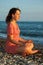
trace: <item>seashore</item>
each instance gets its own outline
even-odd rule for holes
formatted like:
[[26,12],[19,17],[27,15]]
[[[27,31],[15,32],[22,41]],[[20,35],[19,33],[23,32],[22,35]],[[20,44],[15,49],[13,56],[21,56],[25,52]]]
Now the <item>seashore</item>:
[[40,52],[33,55],[29,55],[25,57],[24,57],[21,55],[17,54],[15,55],[9,54],[4,51],[4,47],[6,40],[2,38],[0,38],[0,65],[43,65],[43,44],[35,44],[35,47],[33,48],[40,50]]

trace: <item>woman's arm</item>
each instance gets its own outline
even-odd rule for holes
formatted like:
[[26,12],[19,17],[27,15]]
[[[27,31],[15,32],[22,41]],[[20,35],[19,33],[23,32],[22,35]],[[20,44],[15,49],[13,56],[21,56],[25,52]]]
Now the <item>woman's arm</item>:
[[22,42],[18,42],[13,39],[13,35],[9,36],[8,37],[9,41],[13,43],[21,46],[24,45]]
[[28,42],[29,43],[33,43],[33,41],[31,40],[27,40],[23,38],[20,37],[19,40],[20,42],[27,43]]
[[25,39],[20,37],[19,40],[21,42],[27,43],[26,42],[28,41]]

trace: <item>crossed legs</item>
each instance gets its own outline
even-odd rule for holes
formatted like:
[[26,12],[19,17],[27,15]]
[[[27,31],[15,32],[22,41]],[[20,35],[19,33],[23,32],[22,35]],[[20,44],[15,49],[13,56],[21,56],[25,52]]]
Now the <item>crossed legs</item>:
[[33,50],[34,44],[32,43],[34,42],[30,40],[26,42],[25,45],[18,48],[18,52],[23,54],[24,55],[34,54],[38,52],[38,50]]

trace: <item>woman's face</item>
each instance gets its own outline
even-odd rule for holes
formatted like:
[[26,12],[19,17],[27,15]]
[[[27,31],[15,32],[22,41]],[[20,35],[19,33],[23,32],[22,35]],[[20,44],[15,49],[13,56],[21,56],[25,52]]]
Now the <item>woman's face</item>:
[[18,9],[15,14],[12,15],[12,18],[17,21],[18,20],[20,19],[20,11]]

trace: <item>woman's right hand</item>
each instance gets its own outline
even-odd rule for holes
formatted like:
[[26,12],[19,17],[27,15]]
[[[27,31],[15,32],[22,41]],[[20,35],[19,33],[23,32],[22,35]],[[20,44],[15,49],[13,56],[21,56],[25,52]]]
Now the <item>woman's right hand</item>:
[[18,42],[20,43],[17,45],[21,46],[25,46],[26,45],[22,42]]

